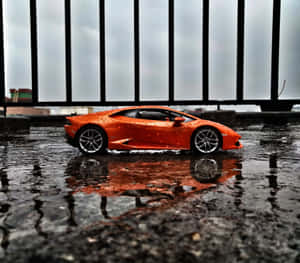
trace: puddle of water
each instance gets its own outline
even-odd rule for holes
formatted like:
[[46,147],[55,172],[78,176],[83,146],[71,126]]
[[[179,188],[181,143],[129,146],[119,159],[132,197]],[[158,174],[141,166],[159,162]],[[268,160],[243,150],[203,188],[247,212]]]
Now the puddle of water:
[[217,153],[209,156],[193,155],[188,152],[133,152],[129,154],[125,152],[114,152],[101,156],[83,156],[74,148],[66,144],[63,137],[64,133],[62,128],[44,127],[33,127],[28,134],[20,134],[0,139],[0,258],[9,248],[14,246],[14,241],[24,235],[34,235],[42,240],[56,232],[66,232],[78,227],[101,221],[105,221],[117,218],[125,214],[148,207],[155,207],[176,202],[197,194],[203,195],[203,199],[216,198],[220,195],[220,202],[232,201],[235,206],[241,209],[267,210],[288,220],[298,220],[299,212],[296,208],[299,203],[300,178],[295,171],[299,171],[300,155],[299,157],[300,126],[286,127],[254,126],[248,130],[243,128],[239,132],[243,137],[242,142],[245,146],[242,150]]

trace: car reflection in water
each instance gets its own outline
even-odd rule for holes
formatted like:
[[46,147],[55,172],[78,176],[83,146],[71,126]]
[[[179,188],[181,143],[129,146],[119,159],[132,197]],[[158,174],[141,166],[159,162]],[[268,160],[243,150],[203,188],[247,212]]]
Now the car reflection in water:
[[[219,183],[223,183],[230,178],[241,173],[241,164],[239,158],[229,153],[220,153],[209,157],[188,155],[164,154],[123,154],[96,156],[80,156],[70,161],[66,170],[67,181],[68,187],[72,189],[72,195],[83,194],[89,195],[96,194],[101,195],[101,211],[104,218],[109,218],[107,210],[107,206],[109,198],[121,197],[126,196],[134,199],[135,207],[148,207],[157,206],[168,203],[168,201],[188,196],[193,193],[215,186]],[[131,208],[120,211],[118,216],[133,209]]]

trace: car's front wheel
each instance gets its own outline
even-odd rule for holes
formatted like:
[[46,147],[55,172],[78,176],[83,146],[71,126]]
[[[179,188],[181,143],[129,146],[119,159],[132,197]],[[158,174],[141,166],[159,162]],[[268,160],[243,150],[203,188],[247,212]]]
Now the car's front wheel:
[[79,132],[77,136],[77,144],[81,152],[85,153],[86,154],[92,154],[104,152],[106,148],[107,142],[107,140],[104,132],[100,127],[88,125],[88,126],[83,127]]
[[193,150],[200,153],[207,154],[212,153],[218,150],[221,144],[221,137],[218,131],[215,129],[211,127],[207,126],[208,127],[203,127],[197,130],[194,135],[192,139],[192,146]]

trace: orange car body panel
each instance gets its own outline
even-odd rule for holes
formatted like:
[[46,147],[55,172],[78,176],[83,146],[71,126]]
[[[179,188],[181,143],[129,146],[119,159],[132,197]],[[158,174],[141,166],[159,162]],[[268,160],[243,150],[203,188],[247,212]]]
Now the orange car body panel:
[[[77,132],[84,126],[90,124],[96,125],[102,128],[106,133],[108,140],[108,148],[119,150],[142,149],[189,150],[191,147],[191,138],[194,131],[202,126],[211,126],[217,129],[222,136],[222,149],[224,150],[241,148],[242,144],[236,145],[234,144],[242,137],[231,129],[219,123],[201,119],[191,115],[165,107],[159,106],[140,106],[138,107],[130,107],[95,113],[80,116],[68,117],[67,118],[71,123],[71,125],[65,125],[65,130],[68,137],[75,139]],[[194,121],[184,122],[179,125],[174,125],[174,121],[164,121],[141,119],[117,115],[113,115],[120,111],[134,109],[162,109],[185,115],[194,119]]]

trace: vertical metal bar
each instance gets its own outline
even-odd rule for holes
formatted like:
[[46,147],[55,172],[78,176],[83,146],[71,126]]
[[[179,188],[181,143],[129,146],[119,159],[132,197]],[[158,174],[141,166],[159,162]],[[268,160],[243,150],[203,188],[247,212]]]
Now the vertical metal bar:
[[[1,106],[5,104],[5,68],[4,49],[4,39],[3,12],[3,2],[4,1],[0,0],[0,104]],[[5,113],[5,110],[4,111]]]
[[38,50],[37,29],[37,11],[36,0],[30,0],[30,22],[31,42],[31,65],[32,85],[32,102],[35,104],[39,103],[38,102]]
[[140,98],[140,42],[139,35],[140,37],[139,18],[139,0],[134,0],[134,64],[135,84],[135,102],[139,102]]
[[203,88],[203,102],[207,102],[209,98],[209,0],[203,0],[203,50],[202,49],[203,54],[202,55],[203,59],[202,64],[203,62],[203,84],[202,82]]
[[174,0],[169,0],[169,101],[171,104],[174,100]]
[[278,93],[279,71],[279,59],[280,37],[280,26],[281,4],[281,0],[274,0],[273,5],[273,14],[272,45],[272,53],[271,84],[271,100],[275,102],[278,98]]
[[244,84],[244,36],[245,16],[245,0],[239,0],[238,3],[238,11],[237,38],[237,88],[237,101],[240,102],[243,100]]
[[105,0],[99,0],[99,20],[100,48],[100,88],[101,102],[105,102],[106,100],[106,65],[105,60],[106,62],[105,37]]
[[66,77],[66,99],[67,103],[71,103],[72,101],[72,68],[71,47],[71,0],[65,0],[65,57]]

